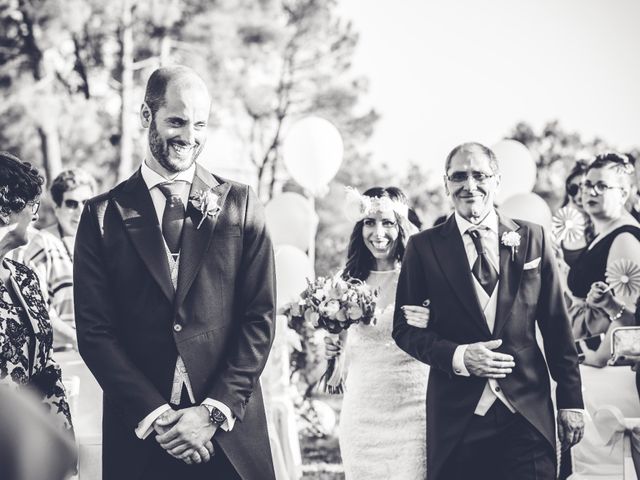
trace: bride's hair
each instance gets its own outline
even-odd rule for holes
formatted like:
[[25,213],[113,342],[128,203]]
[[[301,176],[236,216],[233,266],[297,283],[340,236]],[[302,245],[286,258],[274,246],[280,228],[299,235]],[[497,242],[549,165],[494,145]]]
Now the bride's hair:
[[[365,245],[362,232],[364,219],[357,221],[351,234],[348,248],[346,265],[341,275],[343,279],[355,278],[362,280],[366,280],[374,266],[374,257]],[[409,208],[411,220],[394,211],[399,231],[397,244],[394,256],[397,261],[402,261],[408,239],[410,235],[417,232],[420,220],[413,210]],[[364,196],[375,198],[389,197],[392,201],[408,205],[408,201],[406,196],[398,187],[372,187],[363,193]]]

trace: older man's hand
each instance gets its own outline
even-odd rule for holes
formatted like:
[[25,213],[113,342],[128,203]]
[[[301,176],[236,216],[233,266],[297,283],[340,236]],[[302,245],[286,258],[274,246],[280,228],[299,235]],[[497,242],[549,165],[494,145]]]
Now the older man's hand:
[[575,445],[581,441],[584,435],[584,430],[585,426],[584,421],[584,416],[582,412],[570,410],[559,410],[557,419],[559,440],[563,451]]

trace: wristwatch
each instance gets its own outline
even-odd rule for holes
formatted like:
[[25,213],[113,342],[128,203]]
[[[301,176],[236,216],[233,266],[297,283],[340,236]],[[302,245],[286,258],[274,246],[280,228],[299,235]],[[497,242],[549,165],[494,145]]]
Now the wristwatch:
[[218,427],[225,423],[227,419],[226,415],[218,408],[207,404],[203,404],[209,412],[209,418],[212,424],[214,424]]

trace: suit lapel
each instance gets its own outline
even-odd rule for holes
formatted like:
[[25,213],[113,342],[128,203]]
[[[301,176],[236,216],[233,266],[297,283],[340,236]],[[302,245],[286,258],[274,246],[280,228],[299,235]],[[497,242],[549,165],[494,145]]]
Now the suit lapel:
[[229,183],[220,183],[208,172],[197,164],[196,171],[189,196],[191,197],[195,192],[211,190],[218,198],[217,203],[221,210],[217,215],[207,217],[198,230],[197,226],[201,222],[202,214],[188,201],[182,237],[178,275],[178,283],[175,306],[179,308],[191,286],[202,264],[204,255],[208,250],[219,216],[224,208],[224,204],[230,188]]
[[[493,337],[498,338],[504,326],[510,315],[513,304],[518,291],[522,275],[524,263],[526,257],[529,231],[525,226],[520,226],[509,218],[500,215],[499,229],[500,275],[500,280],[498,290],[498,295],[496,316]],[[502,245],[502,237],[504,233],[516,231],[520,236],[520,244],[513,260],[511,254],[511,248]]]
[[138,253],[149,271],[169,301],[173,301],[174,291],[172,284],[165,246],[155,209],[146,184],[143,179],[139,168],[120,189],[114,191],[113,200],[121,216],[127,231]]
[[461,303],[469,313],[473,323],[477,325],[487,337],[492,336],[479,303],[473,283],[472,275],[463,241],[453,214],[449,219],[442,229],[440,236],[434,236],[434,249],[436,253],[436,258],[444,274]]

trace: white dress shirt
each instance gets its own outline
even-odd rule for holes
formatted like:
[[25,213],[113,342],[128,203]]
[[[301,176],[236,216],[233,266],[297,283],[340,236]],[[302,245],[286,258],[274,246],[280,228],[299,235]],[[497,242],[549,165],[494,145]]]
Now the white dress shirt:
[[[479,224],[474,224],[463,218],[456,211],[455,219],[464,244],[470,268],[472,268],[478,256],[476,248],[471,237],[467,232],[471,228],[486,227],[482,238],[488,260],[493,266],[498,274],[500,273],[498,219],[496,212],[492,209],[486,217]],[[515,409],[505,396],[496,379],[489,378],[474,412],[477,415],[484,416],[497,398],[514,414]],[[490,331],[494,329],[497,307],[497,301],[499,286],[499,279],[490,297],[472,273],[473,282],[476,294]],[[460,345],[455,350],[452,363],[454,371],[457,375],[471,376],[464,363],[464,355],[468,345]]]
[[[188,169],[179,173],[173,178],[166,178],[150,168],[146,162],[142,162],[141,174],[149,191],[158,219],[160,227],[166,204],[166,197],[158,187],[159,184],[171,181],[184,181],[184,187],[180,195],[183,205],[187,205],[190,188],[196,169],[195,163]],[[174,379],[172,391],[172,401],[179,402],[182,386],[186,388],[191,402],[195,404],[195,400],[186,368],[180,355],[178,356],[174,373]],[[143,440],[153,431],[153,424],[160,415],[172,408],[169,404],[164,404],[153,411],[140,422],[135,431],[136,435]],[[217,408],[225,414],[227,421],[220,427],[226,431],[230,431],[235,423],[235,417],[228,406],[221,402],[207,397],[201,404]],[[166,247],[173,282],[175,287],[177,280],[179,257],[174,260]]]

